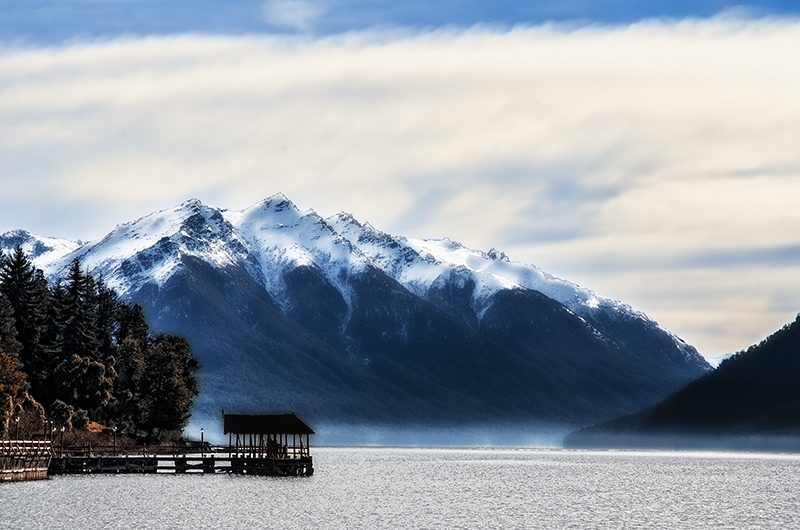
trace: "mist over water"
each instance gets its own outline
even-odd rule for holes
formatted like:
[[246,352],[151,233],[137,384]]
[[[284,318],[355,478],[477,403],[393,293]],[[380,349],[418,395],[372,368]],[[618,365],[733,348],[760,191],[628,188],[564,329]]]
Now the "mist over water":
[[370,529],[381,528],[692,528],[787,528],[800,526],[800,455],[704,452],[588,451],[509,449],[319,448],[314,451],[316,474],[309,478],[274,478],[218,475],[84,476],[60,477],[46,481],[0,485],[3,529],[102,528],[273,528],[277,529],[324,528]]
[[[512,424],[440,425],[427,424],[417,425],[346,424],[329,424],[318,422],[310,422],[316,432],[311,443],[316,446],[383,446],[406,447],[515,447],[560,448],[566,435],[581,427],[573,424],[549,425],[538,423],[526,424],[516,423]],[[195,413],[184,433],[188,438],[200,440],[200,428],[204,429],[205,440],[213,444],[227,445],[229,436],[221,434],[221,418],[213,415],[205,415]]]
[[417,427],[407,427],[372,425],[320,425],[314,441],[320,445],[331,446],[363,446],[368,445],[381,446],[418,447],[523,447],[554,448],[561,447],[564,438],[575,426],[522,426],[517,424],[489,426],[485,425],[468,426],[436,427],[428,425]]

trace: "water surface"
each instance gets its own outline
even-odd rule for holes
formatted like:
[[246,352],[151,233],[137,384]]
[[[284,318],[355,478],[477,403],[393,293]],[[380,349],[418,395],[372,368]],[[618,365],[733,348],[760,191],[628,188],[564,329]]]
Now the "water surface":
[[128,528],[159,529],[188,528],[360,529],[435,528],[494,529],[507,528],[800,528],[800,455],[734,453],[574,451],[522,449],[453,449],[321,448],[314,451],[316,474],[309,478],[276,478],[217,475],[135,475],[58,477],[45,481],[0,485],[0,528],[19,529],[85,528],[89,529]]

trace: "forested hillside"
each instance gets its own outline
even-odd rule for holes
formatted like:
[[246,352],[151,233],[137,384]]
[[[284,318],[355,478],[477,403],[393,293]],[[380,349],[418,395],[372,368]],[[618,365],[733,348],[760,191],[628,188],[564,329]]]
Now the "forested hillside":
[[568,436],[566,444],[576,446],[727,447],[733,448],[796,450],[800,447],[800,326],[800,317],[758,343],[724,361],[718,368],[695,381],[661,403],[640,413],[622,417],[594,427],[581,430]]
[[48,283],[41,271],[35,269],[23,251],[18,247],[13,253],[0,259],[0,421],[0,435],[5,436],[20,423],[20,435],[29,436],[41,431],[45,418],[68,429],[115,429],[118,433],[142,439],[159,439],[182,429],[189,419],[193,402],[199,391],[197,373],[199,365],[185,339],[177,335],[151,334],[141,306],[118,300],[114,291],[82,269],[79,259],[72,262],[64,282]]

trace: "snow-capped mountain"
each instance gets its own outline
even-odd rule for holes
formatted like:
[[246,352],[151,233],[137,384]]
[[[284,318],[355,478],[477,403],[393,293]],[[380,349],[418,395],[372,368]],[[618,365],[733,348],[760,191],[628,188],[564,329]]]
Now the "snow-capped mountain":
[[142,303],[157,328],[181,333],[189,338],[203,364],[200,409],[290,408],[322,420],[408,422],[431,420],[476,421],[522,419],[572,423],[590,422],[651,405],[709,369],[695,350],[642,313],[524,263],[510,261],[501,251],[473,251],[451,240],[418,240],[386,234],[344,213],[324,219],[312,211],[302,212],[280,193],[239,212],[218,209],[195,200],[118,226],[100,241],[85,243],[41,238],[19,230],[0,235],[0,249],[21,245],[49,278],[58,278],[75,258],[125,298]]

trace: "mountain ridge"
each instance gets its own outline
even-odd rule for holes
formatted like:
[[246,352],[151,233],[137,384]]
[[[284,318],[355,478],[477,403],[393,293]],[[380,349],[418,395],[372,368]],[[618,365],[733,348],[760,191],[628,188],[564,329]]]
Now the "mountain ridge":
[[[450,239],[420,240],[387,234],[342,212],[324,219],[312,210],[301,211],[283,194],[275,194],[240,212],[214,208],[195,199],[117,226],[99,241],[81,243],[42,238],[18,231],[0,235],[0,249],[21,244],[47,276],[55,279],[75,257],[125,298],[142,304],[155,327],[188,336],[203,363],[198,414],[210,414],[219,409],[288,407],[320,420],[344,421],[441,420],[467,421],[520,420],[581,424],[654,403],[710,369],[697,351],[640,311],[549,274],[532,265],[513,261],[495,249],[485,252],[472,250]],[[239,376],[248,381],[238,402],[228,389]],[[230,367],[248,366],[247,375]],[[300,366],[295,374],[287,366]]]

